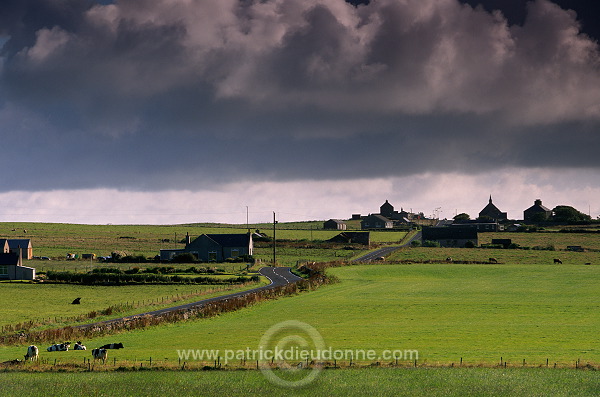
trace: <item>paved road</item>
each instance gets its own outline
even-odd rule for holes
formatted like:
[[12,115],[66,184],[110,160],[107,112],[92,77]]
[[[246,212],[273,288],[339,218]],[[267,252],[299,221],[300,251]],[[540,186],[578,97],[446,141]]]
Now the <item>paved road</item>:
[[421,231],[419,231],[405,243],[399,246],[390,246],[384,247],[369,253],[365,255],[353,260],[353,262],[368,262],[378,259],[376,258],[384,257],[384,258],[393,252],[403,247],[410,245],[412,241],[421,239]]
[[98,325],[104,325],[131,319],[148,315],[154,316],[182,309],[189,309],[193,307],[201,307],[209,303],[229,299],[246,295],[250,293],[273,288],[287,284],[296,282],[302,279],[291,272],[289,267],[265,267],[260,269],[260,274],[268,278],[271,282],[269,285],[225,295],[206,299],[190,303],[134,315],[110,320],[76,326],[73,328],[87,328]]

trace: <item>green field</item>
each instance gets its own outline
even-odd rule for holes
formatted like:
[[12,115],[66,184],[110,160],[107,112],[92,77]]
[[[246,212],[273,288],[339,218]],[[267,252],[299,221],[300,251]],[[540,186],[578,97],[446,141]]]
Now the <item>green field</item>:
[[[108,256],[114,251],[124,251],[132,255],[141,255],[151,259],[160,253],[160,249],[184,248],[183,240],[187,232],[193,238],[205,233],[246,233],[248,228],[244,225],[197,224],[164,226],[144,225],[89,225],[42,223],[0,223],[0,238],[16,239],[21,238],[31,239],[33,247],[33,255],[39,257],[50,257],[54,261],[42,261],[38,260],[26,261],[26,265],[38,268],[60,267],[68,270],[73,267],[84,268],[97,265],[97,261],[64,261],[67,253],[81,254],[94,253],[98,256]],[[347,252],[340,251],[341,247],[333,250],[318,244],[336,235],[340,231],[322,229],[322,222],[300,222],[302,223],[279,224],[276,233],[277,240],[299,241],[303,243],[290,248],[282,241],[277,250],[283,264],[294,264],[298,258],[314,261],[335,260],[351,255]],[[407,233],[399,231],[371,231],[371,241],[375,244],[383,244],[398,243]],[[258,260],[272,261],[272,245],[268,243],[256,243],[255,256]],[[250,225],[251,231],[258,229],[270,237],[274,236],[272,227],[261,227],[266,225]],[[60,260],[59,264],[49,264],[56,260]],[[124,264],[128,267],[136,264]]]
[[[416,264],[412,265],[368,265],[333,268],[327,271],[339,278],[340,282],[311,292],[267,302],[214,318],[182,322],[114,336],[129,348],[111,353],[117,360],[178,360],[178,350],[187,349],[255,349],[262,335],[272,325],[285,320],[298,320],[317,328],[329,347],[341,350],[373,350],[380,353],[386,350],[418,350],[419,362],[428,365],[445,365],[456,363],[492,365],[499,363],[501,358],[510,365],[545,365],[546,359],[561,366],[574,366],[577,359],[582,363],[600,364],[600,340],[596,337],[600,321],[600,273],[595,266],[503,265]],[[0,360],[8,360],[19,356],[24,347],[1,347]],[[80,352],[68,352],[50,355],[72,360],[80,356]],[[85,342],[92,346],[108,342],[105,338]]]
[[410,395],[445,396],[559,396],[596,396],[600,394],[600,375],[593,371],[558,370],[552,369],[505,369],[471,368],[402,369],[380,368],[355,370],[325,370],[312,384],[300,389],[288,389],[279,387],[268,382],[259,371],[186,371],[170,372],[146,371],[124,372],[58,373],[22,373],[0,374],[0,396],[62,396],[85,395],[110,396],[159,396],[206,395],[239,396],[257,395],[282,396],[296,395],[301,396],[328,395],[333,396],[357,396],[372,395],[387,396]]
[[[408,394],[447,395],[483,394],[552,395],[598,395],[599,377],[595,371],[600,363],[600,341],[596,335],[600,324],[600,240],[596,234],[534,233],[480,234],[480,243],[490,243],[492,238],[510,238],[525,249],[498,249],[404,248],[386,257],[385,264],[336,267],[326,270],[340,281],[313,291],[264,302],[216,317],[162,325],[83,341],[90,349],[111,342],[122,342],[127,348],[110,352],[107,364],[95,364],[96,373],[83,372],[91,353],[75,351],[48,353],[41,343],[41,363],[27,363],[24,370],[47,370],[51,373],[0,373],[4,395],[36,395],[39,384],[54,382],[56,395],[72,395],[79,384],[109,383],[113,387],[101,392],[89,385],[87,392],[101,395],[178,394],[289,394],[291,390],[274,387],[255,368],[252,358],[223,361],[223,352],[257,350],[261,338],[271,326],[287,320],[303,321],[316,329],[329,349],[354,353],[352,365],[363,369],[351,369],[348,356],[325,365],[343,367],[339,370],[325,370],[315,383],[295,392],[299,394],[359,395],[369,392],[384,395]],[[169,285],[105,286],[80,286],[2,282],[0,286],[0,300],[16,303],[3,308],[0,325],[45,318],[54,326],[72,324],[68,316],[81,315],[131,301],[141,302],[126,315],[175,304],[169,298],[179,303],[198,300],[198,290],[212,287]],[[27,233],[34,243],[34,255],[62,255],[66,252],[105,252],[92,247],[104,247],[107,254],[112,250],[129,250],[134,254],[152,255],[155,246],[161,247],[168,231],[183,237],[186,229],[196,227],[192,235],[215,231],[206,225],[156,226],[96,226],[27,224]],[[296,262],[353,259],[367,249],[347,249],[342,245],[326,247],[322,241],[338,232],[318,230],[312,229],[289,228],[278,232],[277,262],[290,265]],[[225,371],[177,371],[183,358],[187,369],[201,369],[215,361],[180,355],[188,350],[215,350]],[[88,270],[101,264],[80,261],[28,261],[40,270]],[[397,244],[406,234],[402,232],[372,232],[372,240],[380,244]],[[23,357],[27,344],[0,347],[0,362]],[[385,351],[417,352],[418,357],[401,357],[399,361],[382,356]],[[267,244],[257,249],[257,257],[269,262],[273,249]],[[241,271],[244,264],[213,264],[232,274]],[[358,351],[375,351],[375,357],[359,360]],[[118,268],[147,267],[153,264],[114,264]],[[493,256],[499,264],[461,264],[456,262],[485,262]],[[581,245],[586,252],[566,251],[568,245]],[[154,368],[170,368],[166,371],[138,371],[149,367],[151,361]],[[221,232],[243,232],[243,229],[213,228]],[[69,305],[72,299],[82,296],[82,305]],[[69,248],[72,241],[76,241],[82,251]],[[553,258],[562,259],[563,265],[553,265]],[[115,372],[121,366],[129,371]],[[383,368],[365,368],[376,364]]]
[[[42,329],[48,325],[54,327],[70,325],[74,323],[69,317],[84,315],[94,311],[100,311],[109,307],[121,305],[126,307],[124,311],[110,316],[100,316],[78,322],[83,323],[108,319],[148,311],[199,300],[228,293],[235,292],[268,284],[268,280],[262,278],[260,283],[253,283],[246,286],[233,285],[229,286],[203,285],[154,285],[146,284],[142,285],[106,286],[89,286],[66,284],[38,284],[14,282],[0,282],[0,301],[5,302],[15,301],[15,297],[19,297],[18,304],[4,306],[0,320],[0,326],[13,325],[27,321],[42,322]],[[72,306],[71,302],[77,297],[81,297],[81,304]]]

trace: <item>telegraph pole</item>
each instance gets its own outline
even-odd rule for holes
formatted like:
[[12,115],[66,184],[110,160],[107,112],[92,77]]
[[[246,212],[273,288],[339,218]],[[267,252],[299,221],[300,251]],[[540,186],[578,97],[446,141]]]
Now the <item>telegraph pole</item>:
[[274,211],[273,214],[273,266],[277,265],[276,264],[276,220],[276,215]]

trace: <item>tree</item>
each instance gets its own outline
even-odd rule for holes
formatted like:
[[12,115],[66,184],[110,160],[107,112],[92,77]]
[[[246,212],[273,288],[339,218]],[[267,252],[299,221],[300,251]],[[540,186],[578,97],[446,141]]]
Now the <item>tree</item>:
[[453,219],[456,221],[466,221],[470,220],[470,216],[469,215],[465,213],[463,213],[456,215]]
[[553,213],[552,220],[556,222],[562,223],[573,224],[589,222],[591,221],[591,217],[581,212],[570,206],[561,205],[553,208]]

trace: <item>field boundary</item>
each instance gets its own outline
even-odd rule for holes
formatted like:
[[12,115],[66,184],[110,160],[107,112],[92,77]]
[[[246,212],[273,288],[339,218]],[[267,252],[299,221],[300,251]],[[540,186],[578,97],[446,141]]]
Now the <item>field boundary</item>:
[[[334,278],[325,276],[324,273],[314,272],[306,280],[294,275],[290,272],[290,280],[284,277],[282,278],[286,281],[276,280],[267,286],[260,287],[246,291],[230,294],[160,310],[96,323],[52,329],[17,334],[0,337],[0,345],[20,345],[67,340],[89,339],[128,330],[141,329],[152,326],[183,321],[194,318],[207,318],[253,305],[259,302],[318,288],[321,285],[333,282]],[[277,269],[275,268],[262,268],[261,273],[265,269]]]

